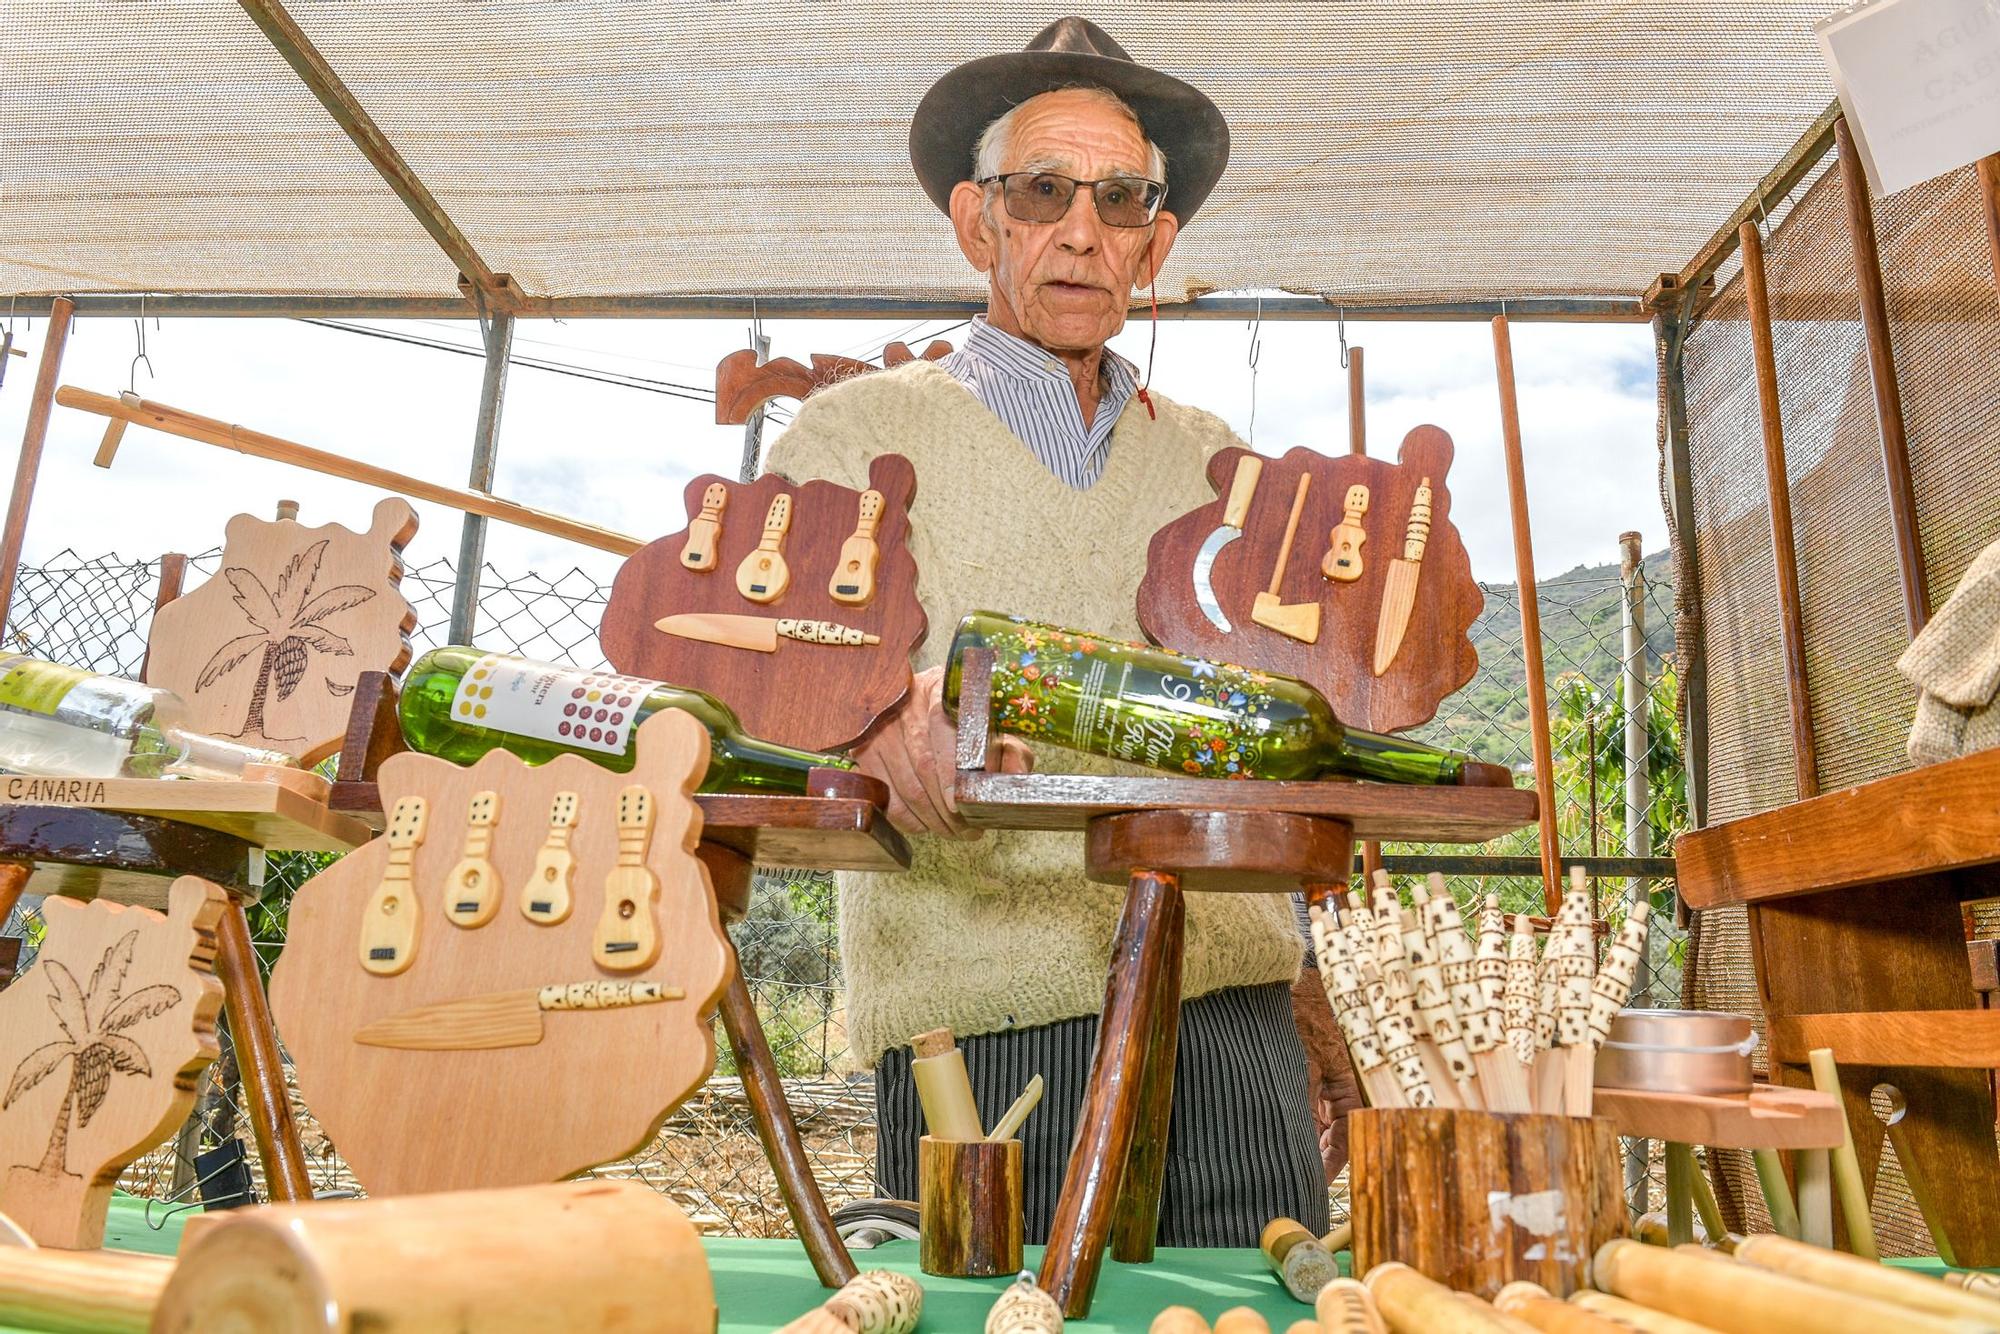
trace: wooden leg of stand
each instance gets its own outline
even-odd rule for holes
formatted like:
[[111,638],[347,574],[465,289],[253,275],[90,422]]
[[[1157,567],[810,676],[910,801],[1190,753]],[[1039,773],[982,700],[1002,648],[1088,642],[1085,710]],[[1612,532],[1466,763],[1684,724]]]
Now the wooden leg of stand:
[[1178,877],[1171,873],[1134,872],[1112,946],[1109,978],[1093,1060],[1063,1186],[1054,1214],[1039,1282],[1072,1319],[1087,1316],[1117,1204],[1118,1189],[1137,1126],[1144,1061],[1154,1030],[1158,980],[1167,952],[1171,906],[1180,894]]
[[267,1194],[274,1203],[311,1202],[313,1195],[303,1150],[287,1091],[277,1037],[258,969],[243,904],[232,895],[219,923],[216,970],[225,987],[225,1003],[255,1143],[264,1169]]
[[826,1288],[839,1288],[859,1272],[838,1234],[816,1181],[732,943],[732,978],[720,1004],[723,1021],[762,1146],[775,1174],[789,1214],[819,1278]]
[[1182,968],[1185,938],[1185,900],[1177,886],[1169,895],[1164,925],[1167,941],[1154,998],[1154,1020],[1144,1059],[1136,1136],[1122,1179],[1112,1229],[1112,1254],[1119,1262],[1150,1263],[1154,1254],[1171,1117],[1177,1054]]

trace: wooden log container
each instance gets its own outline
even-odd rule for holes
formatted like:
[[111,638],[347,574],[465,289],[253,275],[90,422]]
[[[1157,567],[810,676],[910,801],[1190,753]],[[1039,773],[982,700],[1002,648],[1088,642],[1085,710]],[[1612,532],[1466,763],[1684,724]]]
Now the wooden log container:
[[1627,1234],[1617,1129],[1608,1119],[1435,1109],[1372,1109],[1354,1113],[1350,1121],[1355,1273],[1398,1259],[1441,1284],[1491,1299],[1509,1282],[1528,1280],[1559,1296],[1583,1286],[1588,1263],[1599,1245]]
[[1019,1141],[952,1141],[923,1136],[919,1145],[920,1267],[925,1274],[953,1277],[986,1277],[1019,1273],[1022,1267],[1023,1227],[1023,1144]]
[[241,1209],[187,1241],[151,1326],[161,1334],[303,1334],[308,1330],[416,1334],[420,1331],[478,1330],[485,1334],[543,1334],[550,1330],[616,1329],[637,1334],[712,1334],[718,1309],[698,1233],[672,1202],[638,1182],[591,1180],[520,1188]]

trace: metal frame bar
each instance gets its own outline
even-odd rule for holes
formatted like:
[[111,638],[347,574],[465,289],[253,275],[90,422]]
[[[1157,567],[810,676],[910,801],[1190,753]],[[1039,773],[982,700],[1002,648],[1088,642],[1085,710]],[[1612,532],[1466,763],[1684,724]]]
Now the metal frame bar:
[[1662,349],[1660,394],[1665,418],[1665,445],[1668,500],[1674,545],[1685,557],[1676,564],[1677,598],[1697,611],[1688,654],[1678,665],[1680,690],[1684,711],[1683,753],[1690,821],[1697,829],[1706,826],[1706,770],[1708,759],[1708,717],[1705,627],[1700,618],[1701,595],[1699,553],[1696,535],[1684,374],[1684,350],[1697,288],[1689,289],[1675,309],[1661,309],[1654,321],[1656,344]]
[[[513,316],[501,311],[488,320],[484,333],[486,356],[467,489],[490,494],[494,484],[498,434],[509,367],[514,325]],[[479,575],[482,569],[487,523],[486,516],[469,511],[464,514],[449,631],[451,643],[471,645],[477,616]]]
[[494,309],[511,309],[519,292],[506,275],[495,273],[283,6],[275,0],[240,0],[242,8],[456,267],[464,279]]
[[[1428,303],[1343,303],[1327,297],[1294,296],[1269,297],[1207,296],[1161,306],[1161,320],[1247,320],[1261,314],[1265,321],[1434,322],[1484,320],[1503,312],[1520,322],[1641,323],[1652,315],[1641,298],[1538,298]],[[642,295],[535,298],[515,294],[499,305],[521,318],[767,319],[842,319],[908,317],[962,318],[986,311],[983,299],[944,300],[867,296]],[[464,319],[473,317],[463,297],[341,296],[119,292],[72,294],[77,316],[136,317],[143,303],[147,315],[208,318],[281,318]],[[16,303],[20,315],[45,314],[51,295],[23,293]]]

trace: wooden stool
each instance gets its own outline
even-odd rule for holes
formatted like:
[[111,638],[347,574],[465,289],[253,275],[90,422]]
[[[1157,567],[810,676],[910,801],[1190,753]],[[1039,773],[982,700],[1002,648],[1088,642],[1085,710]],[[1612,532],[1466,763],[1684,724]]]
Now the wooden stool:
[[1348,882],[1355,836],[1478,843],[1535,821],[1536,794],[1498,786],[1426,788],[1345,782],[1235,782],[1207,779],[1000,774],[990,770],[991,650],[969,650],[961,666],[956,795],[959,812],[974,826],[1084,832],[1086,876],[1128,887],[1112,946],[1105,1002],[1075,1140],[1046,1246],[1040,1282],[1071,1318],[1088,1315],[1107,1240],[1118,1261],[1148,1262],[1155,1244],[1176,1057],[1185,919],[1183,892],[1292,892],[1307,886],[1321,896]]
[[287,1093],[277,1038],[250,937],[244,903],[255,896],[245,879],[252,844],[225,832],[175,820],[90,807],[0,804],[0,921],[14,907],[34,875],[37,890],[86,899],[99,897],[163,908],[168,884],[178,874],[197,874],[231,891],[219,925],[215,970],[225,987],[225,1006],[238,1057],[248,1115],[272,1201],[310,1201],[312,1193],[303,1150]]

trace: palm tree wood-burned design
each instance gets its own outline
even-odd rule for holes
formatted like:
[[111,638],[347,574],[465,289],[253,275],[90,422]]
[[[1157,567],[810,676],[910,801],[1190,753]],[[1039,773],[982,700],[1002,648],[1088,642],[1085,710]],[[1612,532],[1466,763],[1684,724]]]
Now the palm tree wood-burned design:
[[358,584],[339,585],[313,596],[313,590],[328,542],[324,538],[293,557],[279,576],[275,595],[246,567],[225,567],[221,573],[235,591],[234,600],[254,629],[223,644],[205,665],[195,683],[197,692],[210,686],[260,649],[262,659],[243,728],[236,737],[265,736],[265,710],[273,683],[279,704],[289,699],[305,677],[311,650],[338,656],[352,656],[352,643],[327,628],[326,620],[375,598],[377,590]]
[[46,1153],[34,1172],[42,1176],[73,1175],[66,1166],[71,1121],[80,1129],[87,1128],[105,1100],[113,1073],[150,1077],[153,1073],[143,1050],[124,1030],[174,1008],[183,999],[178,987],[158,983],[121,996],[139,933],[135,929],[107,948],[84,992],[64,963],[50,958],[44,965],[51,985],[49,1005],[65,1038],[34,1049],[16,1067],[0,1106],[3,1111],[69,1061],[69,1085],[58,1112]]

